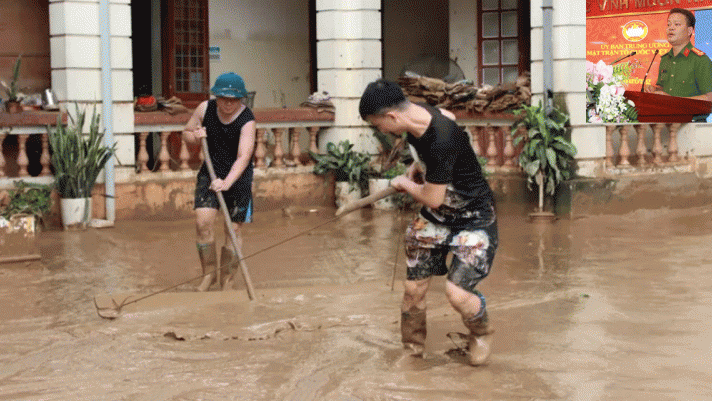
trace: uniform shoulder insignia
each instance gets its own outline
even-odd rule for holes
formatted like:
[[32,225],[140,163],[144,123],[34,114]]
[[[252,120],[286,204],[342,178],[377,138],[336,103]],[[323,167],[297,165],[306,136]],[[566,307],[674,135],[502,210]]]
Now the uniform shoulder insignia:
[[704,56],[705,54],[706,53],[702,51],[694,47],[693,46],[692,51],[699,56]]

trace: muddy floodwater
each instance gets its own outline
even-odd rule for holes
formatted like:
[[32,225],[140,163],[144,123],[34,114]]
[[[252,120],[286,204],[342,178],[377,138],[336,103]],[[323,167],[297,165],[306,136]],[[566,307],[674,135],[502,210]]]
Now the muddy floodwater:
[[[500,245],[491,275],[477,287],[485,294],[495,330],[493,352],[489,364],[475,368],[465,365],[447,334],[466,330],[445,299],[443,278],[435,278],[428,297],[428,334],[425,359],[402,356],[398,312],[405,268],[402,246],[402,232],[411,215],[365,209],[330,222],[334,209],[304,209],[256,213],[255,222],[244,227],[244,253],[257,298],[249,302],[242,279],[233,291],[192,292],[200,272],[192,221],[119,221],[116,227],[73,232],[45,231],[36,240],[41,261],[0,265],[0,400],[476,400],[712,400],[712,207],[680,210],[642,210],[622,216],[597,216],[558,221],[552,225],[532,225],[522,216],[500,215]],[[114,321],[98,318],[94,301],[133,299],[174,286],[171,290],[125,306]]]

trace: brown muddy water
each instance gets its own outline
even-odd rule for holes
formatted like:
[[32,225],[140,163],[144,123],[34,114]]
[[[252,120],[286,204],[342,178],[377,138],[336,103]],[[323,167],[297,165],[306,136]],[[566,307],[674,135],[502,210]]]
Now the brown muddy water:
[[[443,278],[436,278],[428,297],[428,340],[425,360],[401,356],[399,310],[404,266],[401,235],[409,216],[370,210],[358,211],[246,260],[258,299],[249,302],[240,279],[236,291],[195,293],[191,283],[125,307],[115,321],[98,318],[93,297],[108,293],[120,302],[124,295],[145,295],[199,276],[193,221],[121,221],[113,228],[75,232],[47,231],[38,235],[39,262],[0,265],[0,400],[606,400],[712,400],[712,207],[681,210],[643,210],[626,215],[561,220],[550,226],[529,224],[522,216],[500,215],[500,246],[491,275],[479,286],[486,296],[496,334],[491,361],[484,367],[471,368],[449,350],[455,347],[446,333],[464,331],[464,326],[445,300]],[[334,209],[256,213],[255,222],[246,226],[244,254],[249,255],[331,219]]]

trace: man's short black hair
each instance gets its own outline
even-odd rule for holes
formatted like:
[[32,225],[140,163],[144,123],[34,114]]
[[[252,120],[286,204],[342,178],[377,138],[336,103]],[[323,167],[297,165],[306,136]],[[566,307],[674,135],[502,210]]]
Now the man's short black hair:
[[398,106],[407,100],[401,88],[397,83],[383,79],[379,79],[367,85],[360,100],[359,111],[360,115],[364,119],[369,116],[380,114],[386,109]]
[[694,15],[691,11],[685,9],[679,8],[674,8],[670,10],[669,14],[678,13],[676,14],[681,14],[685,16],[687,21],[687,26],[690,27],[695,28],[696,19]]

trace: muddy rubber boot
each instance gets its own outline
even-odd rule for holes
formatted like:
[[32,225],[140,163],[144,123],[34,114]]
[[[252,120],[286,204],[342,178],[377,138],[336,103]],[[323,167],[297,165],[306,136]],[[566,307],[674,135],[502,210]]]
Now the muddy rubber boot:
[[405,348],[412,351],[411,355],[422,357],[425,349],[425,341],[427,332],[426,321],[426,309],[419,309],[414,306],[407,311],[402,311],[401,316],[401,326],[402,342]]
[[202,292],[207,291],[216,279],[215,270],[217,266],[217,256],[215,242],[210,242],[212,243],[202,244],[198,243],[197,246],[201,264],[203,274],[205,274],[202,281],[196,290]]
[[232,249],[224,245],[221,249],[220,262],[221,273],[222,273],[221,280],[222,278],[221,288],[223,291],[233,289],[234,283],[234,273],[236,269],[237,262],[237,258]]
[[491,352],[492,340],[492,333],[494,332],[489,325],[487,311],[483,308],[482,312],[476,316],[468,318],[463,318],[464,325],[471,331],[468,337],[468,357],[469,363],[473,366],[478,366],[484,364],[487,360]]

